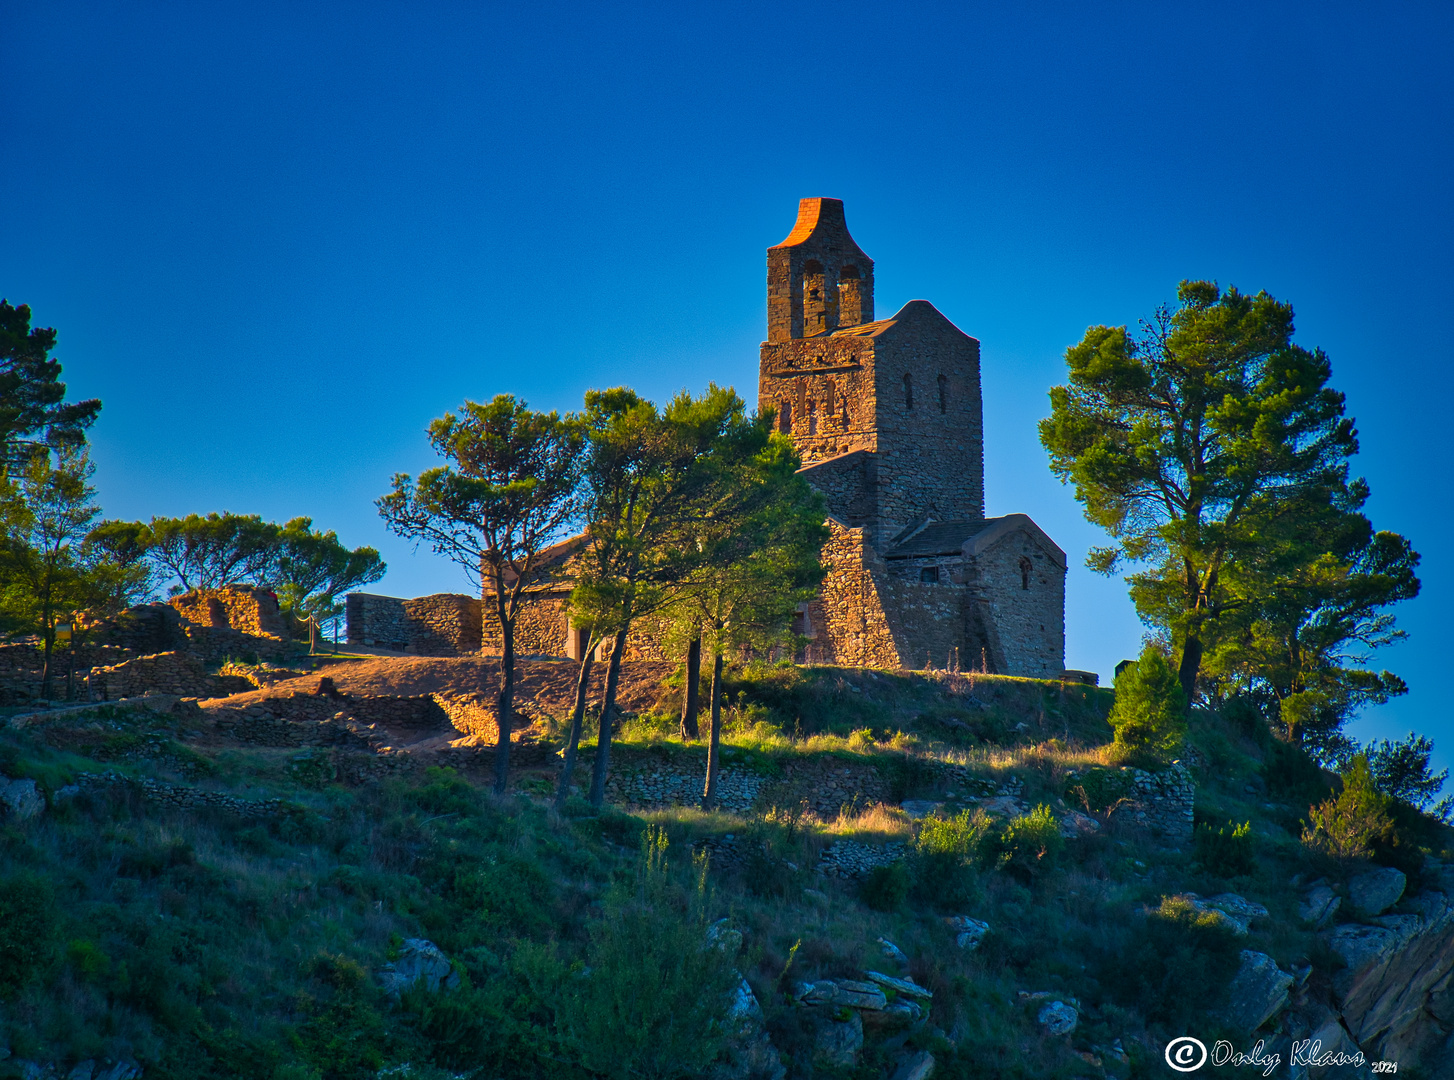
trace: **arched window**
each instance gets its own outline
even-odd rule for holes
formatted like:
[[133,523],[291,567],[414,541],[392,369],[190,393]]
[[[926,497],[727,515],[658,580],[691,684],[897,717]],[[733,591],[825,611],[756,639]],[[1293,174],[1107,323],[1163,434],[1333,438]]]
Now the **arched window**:
[[946,376],[940,373],[937,380],[939,410],[942,414],[947,412],[947,387],[948,381]]
[[818,432],[818,423],[817,404],[815,400],[809,400],[807,403],[807,434],[815,436]]
[[1033,570],[1033,564],[1029,557],[1022,555],[1019,561],[1019,566],[1022,577],[1022,590],[1028,590],[1030,586],[1030,576]]
[[784,398],[780,403],[778,423],[780,433],[791,434],[792,430],[792,404],[791,399]]
[[906,373],[903,377],[904,393],[906,408],[912,410],[913,406],[913,397],[912,378],[911,374]]

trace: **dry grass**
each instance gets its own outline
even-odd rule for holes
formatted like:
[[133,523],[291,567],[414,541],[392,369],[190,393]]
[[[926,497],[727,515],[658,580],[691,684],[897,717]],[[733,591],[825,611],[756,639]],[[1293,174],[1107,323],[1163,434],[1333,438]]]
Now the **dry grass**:
[[840,810],[838,816],[822,825],[822,832],[835,839],[850,839],[878,843],[893,841],[907,841],[912,838],[914,830],[913,821],[902,809],[884,804],[875,804],[867,808],[850,813],[846,807]]

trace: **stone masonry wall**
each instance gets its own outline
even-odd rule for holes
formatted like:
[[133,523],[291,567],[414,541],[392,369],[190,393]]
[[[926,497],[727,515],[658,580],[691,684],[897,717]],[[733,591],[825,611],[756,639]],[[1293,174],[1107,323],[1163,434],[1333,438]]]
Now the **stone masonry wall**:
[[830,571],[824,581],[818,598],[809,605],[809,620],[816,634],[808,653],[812,662],[884,668],[899,667],[899,657],[878,591],[878,585],[866,564],[877,557],[869,546],[863,529],[847,529],[830,520],[830,536],[820,557]]
[[272,592],[255,586],[234,584],[214,589],[197,589],[173,598],[169,602],[184,618],[200,626],[227,627],[249,635],[285,638],[289,637],[276,595]]
[[[565,601],[570,591],[568,587],[564,590],[552,588],[528,591],[521,599],[521,606],[516,620],[515,645],[517,655],[563,657],[568,655]],[[499,656],[503,650],[502,637],[493,602],[488,599],[482,603],[483,619],[483,636],[482,653]]]
[[365,593],[353,593],[346,596],[347,641],[352,644],[434,656],[472,655],[480,651],[483,613],[479,599],[461,594],[435,594],[410,600]]
[[[1064,670],[1064,640],[1065,569],[1026,532],[1016,531],[981,553],[975,558],[979,595],[988,603],[1006,671],[1039,678],[1059,678]],[[1024,588],[1027,574],[1020,560],[1029,561],[1028,588]]]
[[1115,810],[1111,818],[1119,824],[1146,831],[1173,843],[1184,843],[1192,838],[1194,826],[1195,783],[1189,771],[1178,762],[1161,773],[1152,773],[1137,769],[1131,769],[1135,796]]
[[962,332],[926,301],[912,301],[894,315],[894,327],[875,338],[873,363],[877,407],[881,541],[927,514],[939,520],[964,520],[984,517],[983,442],[979,342]]
[[133,659],[117,665],[93,668],[86,678],[88,699],[92,701],[111,701],[138,696],[148,692],[158,692],[190,697],[224,697],[253,690],[253,683],[241,676],[208,674],[200,657],[172,651]]

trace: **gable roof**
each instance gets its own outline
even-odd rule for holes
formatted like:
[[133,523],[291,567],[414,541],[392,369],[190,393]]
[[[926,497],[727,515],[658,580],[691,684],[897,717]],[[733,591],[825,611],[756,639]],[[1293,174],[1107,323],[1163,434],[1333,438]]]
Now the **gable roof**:
[[845,338],[850,337],[878,337],[892,330],[897,326],[926,321],[942,323],[969,340],[975,340],[961,330],[927,300],[910,300],[892,318],[822,332],[811,336],[820,338],[825,337]]
[[961,554],[976,556],[1018,530],[1030,534],[1063,570],[1067,566],[1065,553],[1025,514],[1009,514],[1001,517],[970,521],[929,522],[884,552],[885,559]]

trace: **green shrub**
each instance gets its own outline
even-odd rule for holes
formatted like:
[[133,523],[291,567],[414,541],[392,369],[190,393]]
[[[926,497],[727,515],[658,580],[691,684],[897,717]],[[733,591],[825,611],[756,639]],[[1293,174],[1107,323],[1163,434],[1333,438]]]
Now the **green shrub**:
[[430,767],[425,769],[424,778],[425,782],[411,793],[413,801],[421,809],[432,814],[469,816],[479,805],[478,791],[452,767]]
[[642,854],[632,881],[614,890],[602,919],[589,927],[588,967],[558,982],[557,1028],[564,1044],[590,1075],[623,1080],[674,1080],[704,1072],[718,1054],[725,1036],[729,994],[739,981],[733,947],[707,947],[706,874],[697,875],[695,888],[684,897],[668,872],[666,835],[651,827],[642,836]]
[[995,853],[993,822],[983,810],[965,811],[950,818],[929,817],[921,820],[911,854],[912,891],[924,902],[949,907],[961,906],[973,900],[978,893],[977,870],[992,859]]
[[1064,837],[1060,834],[1059,825],[1048,805],[1040,804],[1029,813],[1012,818],[1004,827],[1001,843],[1007,865],[1023,873],[1032,874],[1053,867],[1064,846]]
[[1183,745],[1186,732],[1186,701],[1176,674],[1165,657],[1153,647],[1147,646],[1138,661],[1127,666],[1115,680],[1115,699],[1108,719],[1115,732],[1116,749],[1125,760],[1168,760]]
[[888,865],[873,867],[860,885],[860,896],[866,905],[875,910],[890,912],[899,910],[906,901],[911,884],[907,867],[901,862],[895,862]]
[[298,1003],[308,1016],[292,1036],[294,1047],[306,1063],[318,1069],[331,1080],[371,1080],[385,1062],[384,1052],[390,1048],[384,1020],[375,1003],[377,996],[366,970],[353,959],[321,952],[309,963],[307,971],[319,993],[302,995]]
[[1198,823],[1194,838],[1194,858],[1208,871],[1220,877],[1233,877],[1252,873],[1254,866],[1254,844],[1249,821],[1239,825],[1229,820],[1226,827],[1213,829],[1209,823]]
[[51,957],[56,924],[53,891],[47,880],[33,873],[22,872],[0,879],[0,994],[9,995],[26,984],[47,965]]
[[1226,989],[1239,965],[1241,942],[1221,918],[1197,911],[1187,899],[1169,896],[1145,916],[1145,924],[1129,936],[1129,949],[1103,955],[1102,981],[1122,1004],[1138,1008],[1150,1019],[1184,1031],[1196,1014],[1216,1011],[1224,1004]]
[[1390,812],[1391,799],[1377,790],[1367,757],[1359,753],[1342,774],[1343,788],[1338,795],[1310,808],[1308,821],[1302,833],[1302,840],[1307,846],[1345,863],[1374,856],[1377,850],[1390,848],[1398,842]]

